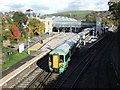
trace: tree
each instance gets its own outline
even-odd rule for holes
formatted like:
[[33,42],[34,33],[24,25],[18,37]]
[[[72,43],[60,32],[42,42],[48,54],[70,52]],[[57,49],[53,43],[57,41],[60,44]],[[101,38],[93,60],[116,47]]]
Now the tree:
[[21,31],[23,28],[23,24],[27,24],[26,23],[28,19],[28,18],[24,13],[20,12],[15,12],[12,18],[13,20],[20,29]]
[[10,36],[11,32],[9,31],[2,31],[2,40],[8,40]]
[[29,30],[34,34],[40,35],[40,34],[44,32],[45,27],[44,23],[43,23],[36,19],[30,19],[29,22],[28,27],[29,25]]
[[96,21],[96,20],[95,16],[87,16],[86,19],[88,21]]
[[5,30],[7,28],[9,31],[11,28],[15,23],[11,20],[12,18],[8,16],[4,16],[6,17],[2,18],[2,30]]
[[[114,9],[116,20],[118,28],[118,42],[120,47],[120,0],[119,2],[115,4],[115,9]],[[120,48],[119,46],[119,50],[120,52]]]
[[14,25],[15,26],[12,26],[11,30],[12,34],[10,34],[10,38],[14,40],[20,39],[18,38],[21,36],[21,32],[20,32],[18,27]]
[[105,25],[111,25],[115,23],[107,17],[108,16],[104,14],[107,12],[103,11],[97,11],[99,12],[95,12],[90,15],[87,15],[86,18],[87,21],[96,21],[96,17],[101,17],[102,19],[102,23]]

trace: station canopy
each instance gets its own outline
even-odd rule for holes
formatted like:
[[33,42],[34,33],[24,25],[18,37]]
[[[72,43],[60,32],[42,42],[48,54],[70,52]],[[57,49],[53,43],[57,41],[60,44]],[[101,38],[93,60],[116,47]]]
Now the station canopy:
[[71,27],[69,26],[76,27],[80,27],[81,25],[81,21],[79,21],[73,18],[71,18],[60,16],[55,17],[57,16],[53,16],[52,19],[52,23],[53,27],[62,27],[60,26],[67,27]]

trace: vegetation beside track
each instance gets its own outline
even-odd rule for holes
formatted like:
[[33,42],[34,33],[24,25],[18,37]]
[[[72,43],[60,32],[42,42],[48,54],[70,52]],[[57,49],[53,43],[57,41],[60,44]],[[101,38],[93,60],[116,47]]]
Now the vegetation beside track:
[[[15,64],[19,61],[23,59],[28,56],[28,53],[26,49],[25,51],[21,53],[17,53],[19,52],[15,50],[12,50],[12,54],[10,55],[3,55],[2,58],[3,63],[1,69],[0,67],[0,71],[10,67],[11,66]],[[5,48],[4,46],[3,50],[6,52],[10,49],[9,48]],[[36,51],[31,51],[31,54],[35,52]]]

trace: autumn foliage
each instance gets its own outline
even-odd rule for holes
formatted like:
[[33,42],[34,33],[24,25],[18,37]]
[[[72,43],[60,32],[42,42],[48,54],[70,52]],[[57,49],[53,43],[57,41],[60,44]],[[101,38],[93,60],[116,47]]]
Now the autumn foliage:
[[12,26],[11,30],[12,34],[10,34],[10,38],[14,40],[14,39],[18,39],[21,35],[21,32],[20,32],[18,27],[14,25],[15,26]]

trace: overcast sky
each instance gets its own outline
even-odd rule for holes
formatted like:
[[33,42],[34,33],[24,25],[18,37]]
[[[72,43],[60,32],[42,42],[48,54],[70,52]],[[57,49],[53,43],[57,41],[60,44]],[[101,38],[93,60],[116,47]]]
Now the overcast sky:
[[31,9],[36,12],[38,12],[42,14],[47,14],[59,12],[74,10],[87,10],[102,11],[108,10],[108,6],[107,4],[109,0],[0,0],[0,11],[5,12],[21,10],[21,11],[25,12],[25,10],[30,9]]

